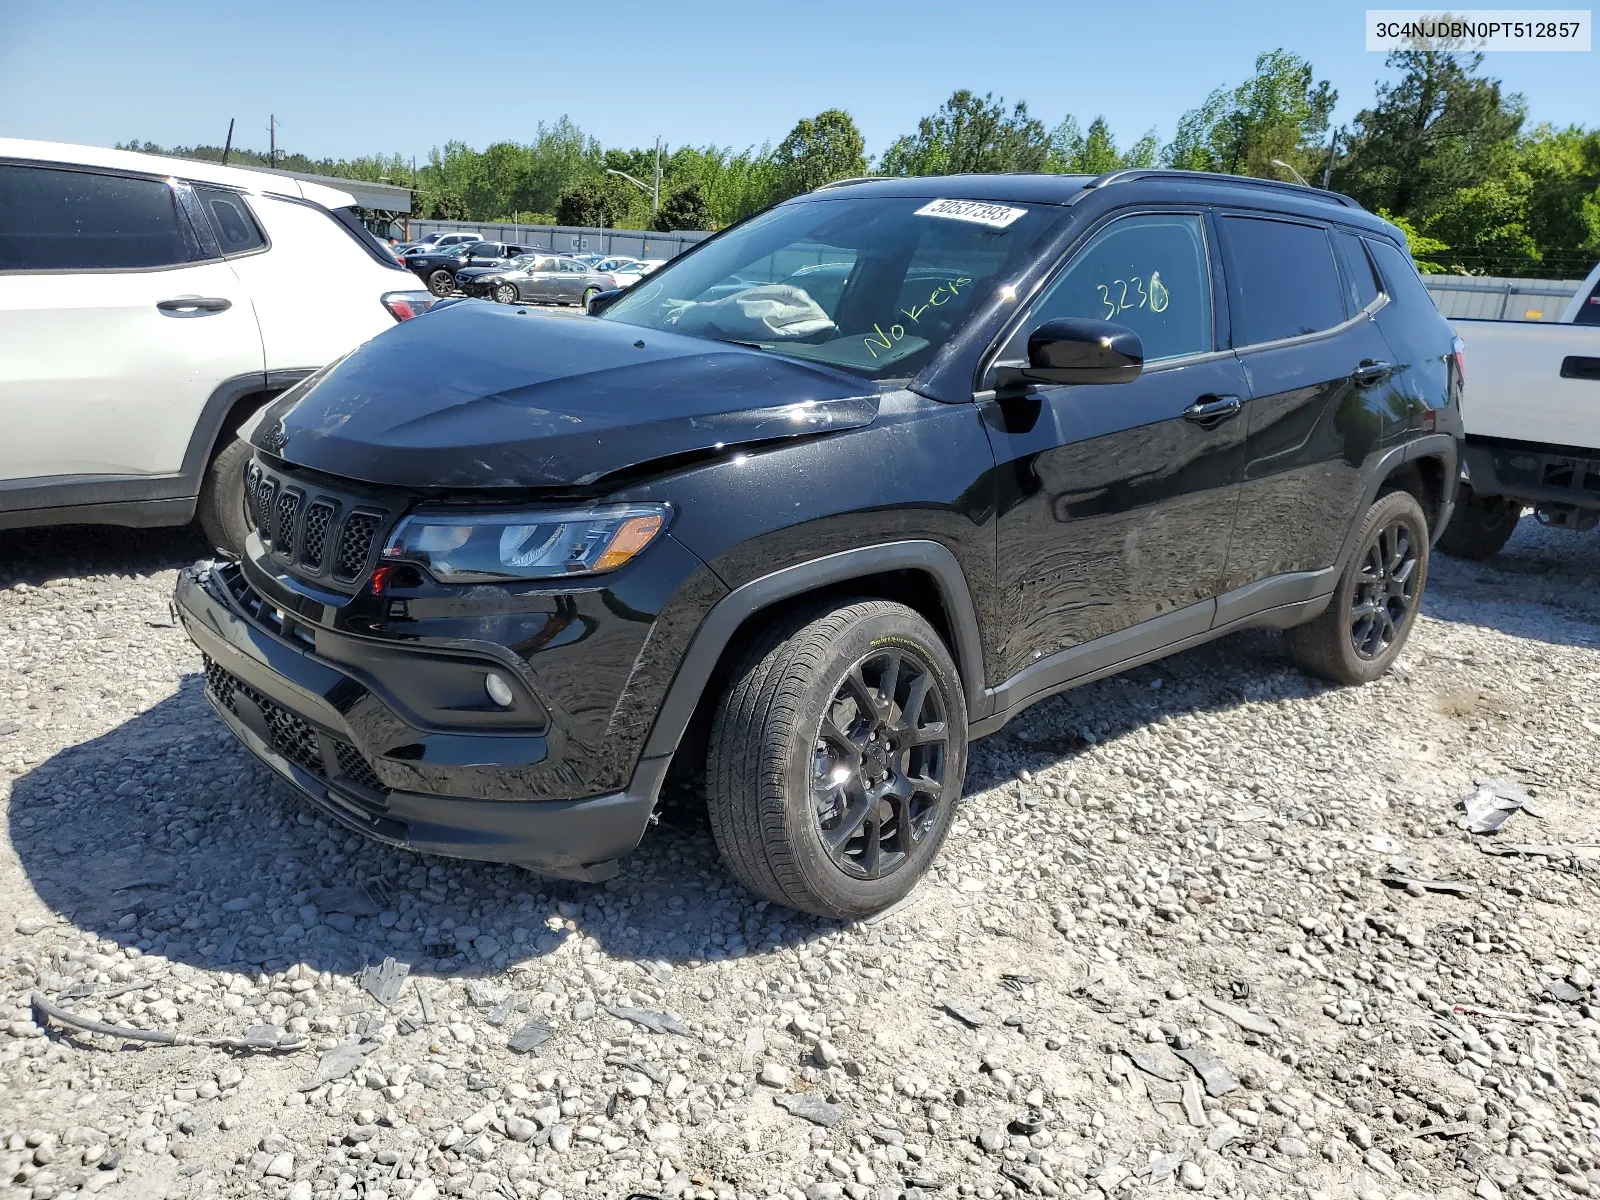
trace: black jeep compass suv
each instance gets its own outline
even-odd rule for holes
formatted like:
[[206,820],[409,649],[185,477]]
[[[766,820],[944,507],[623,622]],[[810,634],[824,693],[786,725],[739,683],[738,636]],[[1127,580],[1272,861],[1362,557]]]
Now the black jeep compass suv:
[[730,870],[751,890],[798,909],[846,918],[879,909],[907,893],[940,848],[962,790],[968,743],[1040,698],[1250,625],[1279,627],[1306,668],[1346,685],[1374,679],[1395,660],[1418,614],[1433,540],[1449,518],[1460,432],[1460,349],[1413,271],[1400,232],[1336,193],[1233,177],[1128,169],[1101,176],[978,176],[850,181],[783,203],[720,234],[581,315],[457,301],[393,328],[283,395],[248,432],[248,547],[241,561],[198,566],[179,577],[176,604],[206,663],[207,693],[224,723],[257,755],[348,827],[421,852],[512,862],[568,878],[603,880],[643,836],[670,764],[703,765],[711,824]]

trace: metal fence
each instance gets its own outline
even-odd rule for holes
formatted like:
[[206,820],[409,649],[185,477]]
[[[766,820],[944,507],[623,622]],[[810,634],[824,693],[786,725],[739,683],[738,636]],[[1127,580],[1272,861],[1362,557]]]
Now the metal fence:
[[1422,277],[1441,314],[1448,317],[1545,322],[1559,321],[1566,307],[1582,284],[1583,280],[1550,280],[1523,278],[1430,275]]
[[419,220],[410,220],[409,236],[415,240],[430,232],[471,232],[491,241],[505,242],[560,253],[588,252],[658,259],[669,259],[712,234],[702,231],[677,231],[666,233],[618,229]]

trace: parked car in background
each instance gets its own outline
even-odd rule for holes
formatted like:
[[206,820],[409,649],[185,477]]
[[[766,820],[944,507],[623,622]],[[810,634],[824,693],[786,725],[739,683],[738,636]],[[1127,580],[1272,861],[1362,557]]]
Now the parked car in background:
[[[470,280],[472,290],[468,294],[486,295],[500,303],[530,302],[586,305],[596,294],[619,287],[617,279],[612,275],[594,270],[585,264],[570,258],[546,255],[534,257],[530,262],[501,271],[486,273]],[[458,285],[467,290],[458,274]]]
[[454,278],[457,271],[469,267],[503,267],[516,257],[529,252],[527,247],[496,242],[476,241],[469,243],[452,245],[444,249],[411,253],[405,256],[405,266],[423,280],[434,295],[443,297],[452,294],[455,287]]
[[[640,287],[598,298],[587,315],[458,303],[379,337],[264,414],[255,432],[256,528],[241,562],[180,571],[174,602],[204,659],[208,700],[241,743],[343,827],[422,853],[497,860],[596,883],[645,835],[670,769],[695,778],[728,871],[760,897],[827,918],[855,919],[898,902],[930,867],[958,814],[969,745],[1045,697],[1248,627],[1287,629],[1286,648],[1307,671],[1345,685],[1378,679],[1403,651],[1423,603],[1432,539],[1450,520],[1460,427],[1457,340],[1416,279],[1401,231],[1329,191],[1211,174],[1127,169],[1103,175],[971,175],[841,184],[785,202],[675,259]],[[820,252],[857,264],[830,308],[783,279]],[[1371,709],[1415,702],[1389,691]]]
[[612,269],[610,273],[614,275],[620,287],[629,287],[645,275],[649,274],[663,265],[666,260],[636,260],[622,267]]
[[1452,324],[1463,340],[1472,383],[1461,402],[1466,438],[1455,516],[1439,547],[1452,555],[1479,560],[1495,556],[1513,534],[1525,509],[1531,507],[1540,523],[1583,533],[1600,526],[1600,265],[1595,266],[1556,323],[1454,318]]
[[629,256],[611,256],[602,259],[593,264],[596,269],[607,272],[614,272],[624,270],[641,261],[637,258]]
[[604,260],[606,256],[596,253],[576,253],[565,256],[578,261],[583,262],[586,266],[596,267]]
[[488,265],[465,267],[455,273],[454,279],[456,290],[469,297],[486,297],[489,291],[478,282],[486,276],[497,276],[527,267],[539,260],[551,256],[541,252],[528,251],[518,255],[502,265]]
[[417,240],[415,244],[419,246],[427,246],[439,249],[451,246],[468,244],[484,240],[480,234],[469,232],[442,232],[436,231],[425,235]]
[[349,193],[277,175],[169,157],[43,142],[0,138],[0,528],[59,524],[180,525],[196,517],[211,545],[237,554],[244,542],[242,470],[249,448],[234,433],[270,399],[380,331],[426,308],[433,301],[359,220]]

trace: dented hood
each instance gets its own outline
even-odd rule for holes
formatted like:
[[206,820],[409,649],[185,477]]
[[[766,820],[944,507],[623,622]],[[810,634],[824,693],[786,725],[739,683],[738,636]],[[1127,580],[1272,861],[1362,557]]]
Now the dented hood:
[[741,346],[650,330],[590,317],[463,301],[399,324],[277,399],[249,435],[254,445],[289,462],[344,478],[415,488],[585,486],[610,473],[670,456],[784,438],[808,436],[870,424],[878,413],[878,387],[857,377]]

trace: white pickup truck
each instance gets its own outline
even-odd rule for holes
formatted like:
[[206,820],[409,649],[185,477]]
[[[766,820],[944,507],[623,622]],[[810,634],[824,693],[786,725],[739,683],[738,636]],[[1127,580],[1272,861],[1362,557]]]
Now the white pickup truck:
[[1440,548],[1459,557],[1484,560],[1496,554],[1510,538],[1525,508],[1532,507],[1541,523],[1582,532],[1600,526],[1600,265],[1595,266],[1557,323],[1451,319],[1464,344],[1466,384],[1461,405],[1466,441],[1461,460],[1462,475],[1453,516],[1439,541]]

